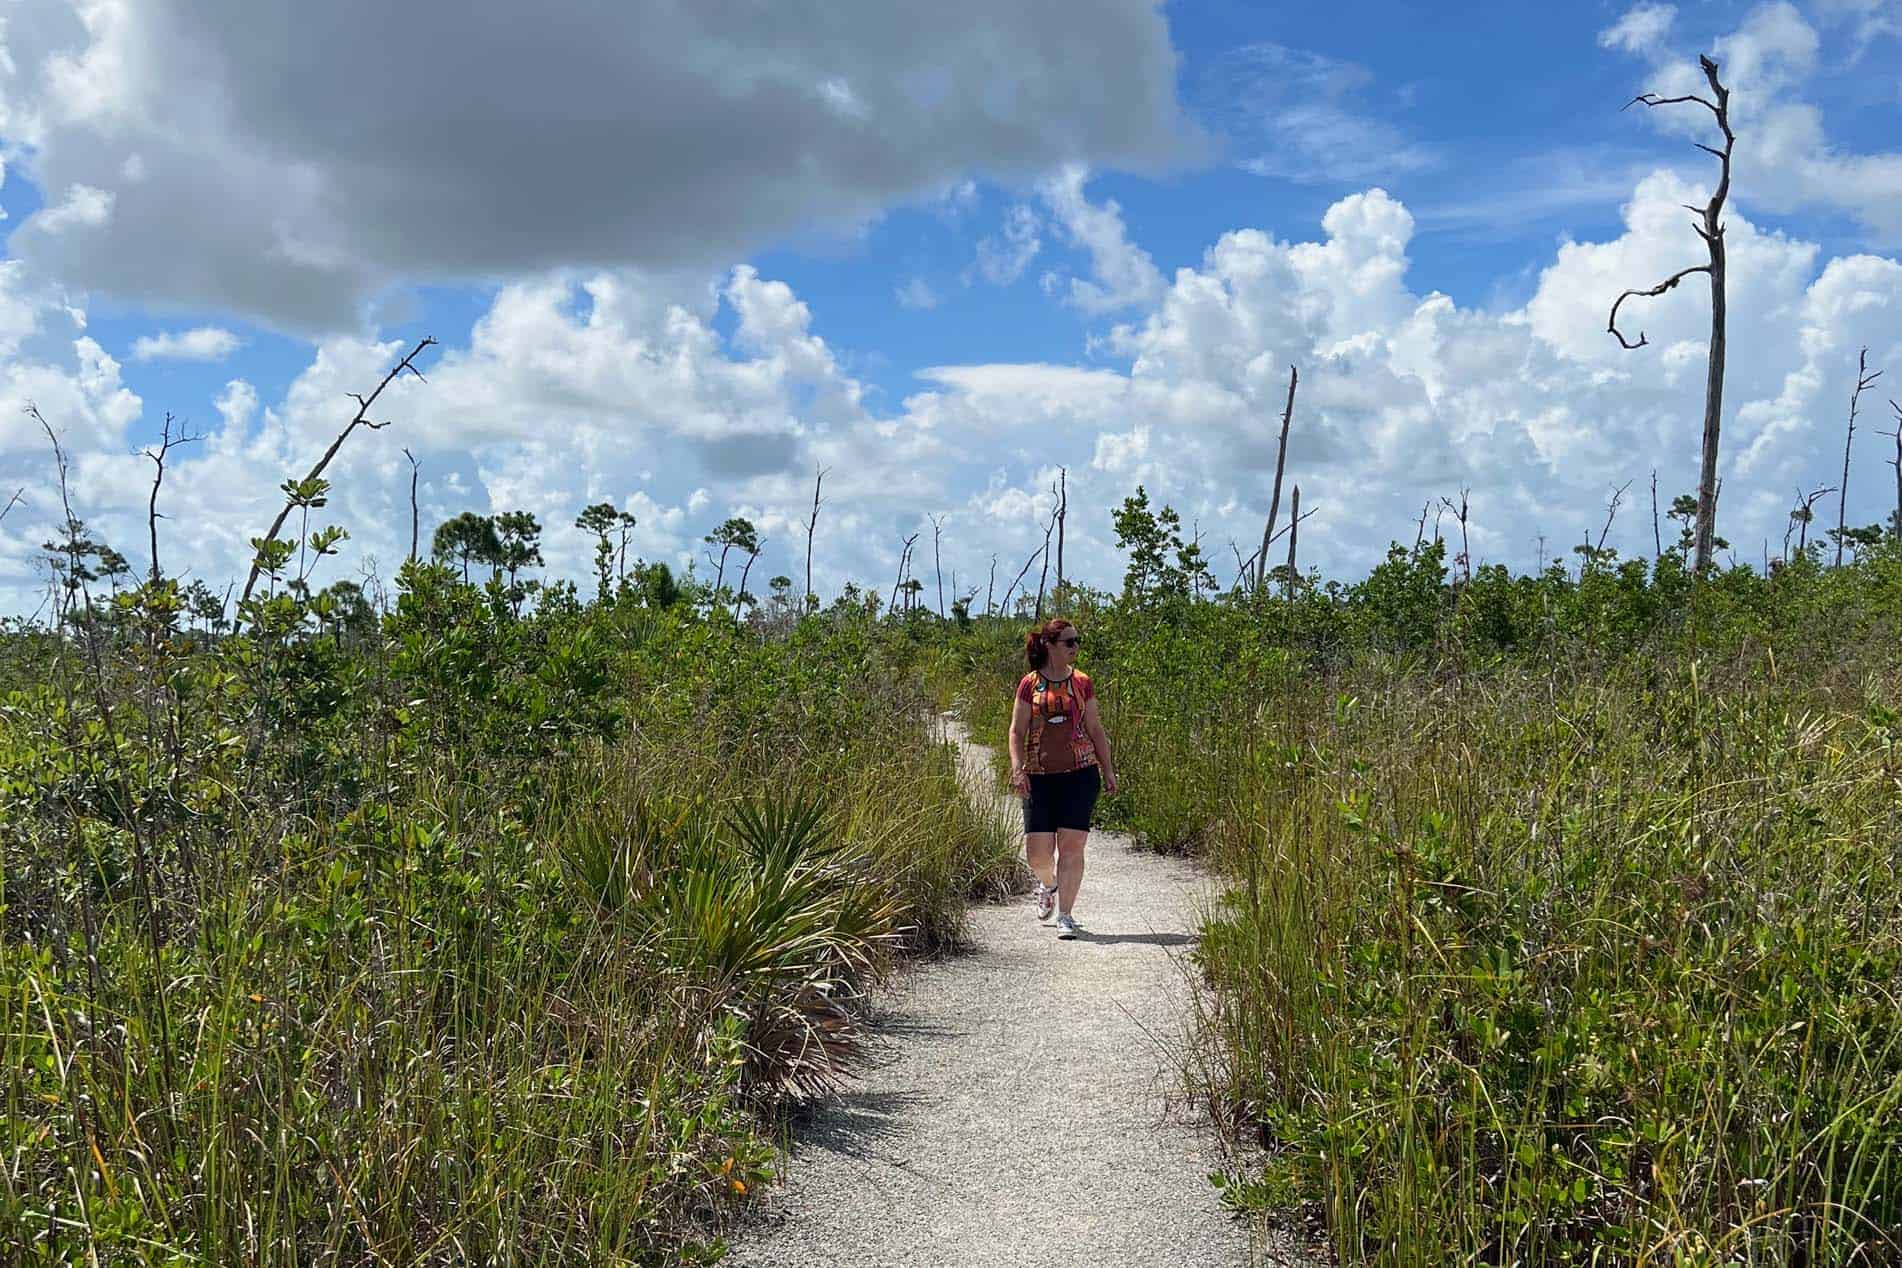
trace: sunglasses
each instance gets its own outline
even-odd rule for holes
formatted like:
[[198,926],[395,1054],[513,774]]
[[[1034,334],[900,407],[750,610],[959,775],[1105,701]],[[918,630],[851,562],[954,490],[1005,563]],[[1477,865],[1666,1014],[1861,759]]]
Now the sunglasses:
[[1072,637],[1055,640],[1058,644],[1073,648],[1079,646],[1082,640],[1079,636],[1072,636]]

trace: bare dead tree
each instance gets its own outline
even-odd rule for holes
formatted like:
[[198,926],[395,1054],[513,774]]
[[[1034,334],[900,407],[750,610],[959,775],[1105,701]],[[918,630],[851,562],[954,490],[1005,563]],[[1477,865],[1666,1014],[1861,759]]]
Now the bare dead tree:
[[888,606],[888,612],[896,612],[901,587],[905,579],[913,546],[919,534],[915,533],[904,539],[898,571],[893,588],[891,602]]
[[[1043,619],[1043,606],[1049,569],[1050,554],[1049,549],[1052,535],[1058,523],[1060,512],[1061,502],[1059,502],[1045,531],[1042,553],[1043,557],[1043,567],[1040,572],[1040,579],[1036,604],[1036,618],[1040,623]],[[1053,486],[1053,495],[1058,490]]]
[[1630,480],[1613,490],[1612,494],[1607,504],[1607,515],[1598,537],[1595,548],[1596,552],[1602,552],[1611,527],[1620,508],[1625,494],[1629,487]]
[[1878,380],[1883,373],[1880,369],[1872,374],[1867,371],[1866,359],[1868,350],[1864,346],[1859,355],[1856,383],[1851,395],[1846,434],[1842,480],[1839,489],[1839,519],[1836,537],[1835,566],[1841,567],[1845,534],[1846,499],[1849,474],[1852,442],[1861,394]]
[[1423,506],[1423,510],[1418,522],[1416,532],[1416,540],[1414,544],[1414,549],[1417,553],[1424,541],[1424,528],[1426,517],[1432,505],[1430,498]]
[[1236,560],[1237,572],[1236,588],[1245,591],[1249,578],[1249,569],[1255,556],[1246,561],[1240,556],[1238,544],[1231,538],[1230,545]]
[[1471,568],[1468,531],[1468,501],[1470,489],[1462,488],[1459,504],[1455,507],[1449,498],[1442,497],[1443,510],[1453,511],[1461,530],[1462,543],[1460,556],[1456,561],[1462,568],[1462,584],[1471,582]]
[[934,532],[934,573],[936,581],[939,614],[941,621],[945,619],[944,596],[940,546],[941,532],[941,519],[936,515],[929,516]]
[[6,506],[0,509],[0,522],[3,522],[6,517],[23,499],[25,490],[23,486],[14,492],[8,500]]
[[742,608],[747,595],[746,586],[750,568],[763,550],[767,540],[759,537],[753,543],[742,572],[735,604],[735,618],[737,623],[741,618]]
[[[388,386],[406,371],[420,380],[424,378],[413,364],[416,357],[437,341],[432,337],[423,337],[386,375],[376,388],[367,397],[352,393],[359,407],[355,414],[305,476],[303,484],[319,478],[349,435],[361,425],[375,431],[387,426],[389,421],[375,422],[368,418],[369,410]],[[275,540],[296,503],[296,499],[288,499],[258,544],[262,546]],[[256,552],[239,600],[238,610],[240,614],[254,587],[261,570]]]
[[409,497],[412,523],[412,535],[408,558],[410,563],[414,563],[417,557],[419,534],[418,493],[419,463],[407,446],[402,451],[412,467],[412,477],[410,483]]
[[817,519],[822,502],[820,496],[823,478],[829,469],[819,467],[815,464],[815,487],[812,509],[808,524],[806,547],[804,603],[807,611],[816,606],[811,577],[813,542]]
[[1896,471],[1897,495],[1897,507],[1891,529],[1893,535],[1902,539],[1902,405],[1891,399],[1890,403],[1895,414],[1897,423],[1897,431],[1880,433],[1892,437],[1896,443],[1896,457],[1888,461]]
[[1647,341],[1641,329],[1637,343],[1629,342],[1615,325],[1621,303],[1632,297],[1659,297],[1692,273],[1707,273],[1711,292],[1711,335],[1708,350],[1707,382],[1695,541],[1695,571],[1701,575],[1710,567],[1717,498],[1717,465],[1726,347],[1726,247],[1722,212],[1729,192],[1735,135],[1729,120],[1729,91],[1718,79],[1718,64],[1707,56],[1699,56],[1700,65],[1711,88],[1712,99],[1695,93],[1667,98],[1645,92],[1627,103],[1653,107],[1690,102],[1710,109],[1725,140],[1722,151],[1699,142],[1697,146],[1720,161],[1720,178],[1711,198],[1703,208],[1686,207],[1702,219],[1694,228],[1708,248],[1709,263],[1684,269],[1646,291],[1626,291],[1613,302],[1607,328],[1627,351],[1644,346]]
[[1820,488],[1808,494],[1798,490],[1797,506],[1792,510],[1791,518],[1799,527],[1798,554],[1804,553],[1807,543],[1807,527],[1813,520],[1813,507],[1820,498],[1837,490],[1832,486]]
[[172,449],[198,441],[200,437],[181,430],[177,436],[173,435],[174,416],[168,410],[163,421],[160,442],[156,450],[148,449],[141,452],[156,465],[148,502],[148,524],[150,555],[149,581],[156,582],[161,578],[158,550],[157,522],[161,517],[156,507],[165,469],[165,462]]
[[1657,494],[1657,472],[1655,467],[1651,474],[1651,504],[1654,533],[1654,558],[1661,558],[1662,554],[1660,521]]
[[1007,589],[1000,606],[1000,611],[1008,613],[1010,598],[1027,573],[1029,567],[1038,560],[1040,556],[1046,553],[1048,544],[1046,539],[1045,543],[1031,553],[1015,578]]
[[1289,547],[1287,567],[1287,596],[1291,600],[1295,597],[1298,576],[1297,567],[1297,559],[1298,527],[1303,517],[1300,510],[1300,491],[1297,483],[1292,489],[1291,506],[1291,515],[1289,525]]
[[1299,371],[1291,364],[1287,399],[1281,424],[1276,469],[1272,488],[1269,514],[1264,527],[1263,544],[1257,555],[1256,591],[1261,591],[1266,577],[1266,562],[1268,547],[1273,538],[1285,465],[1287,444]]
[[993,599],[994,591],[994,581],[996,572],[997,556],[994,552],[990,562],[989,576],[986,592],[987,599],[986,608],[986,616],[994,615]]
[[1061,590],[1065,581],[1064,558],[1065,524],[1067,517],[1067,468],[1060,467],[1059,498],[1056,519],[1056,529],[1057,551],[1056,559],[1057,571],[1057,589]]

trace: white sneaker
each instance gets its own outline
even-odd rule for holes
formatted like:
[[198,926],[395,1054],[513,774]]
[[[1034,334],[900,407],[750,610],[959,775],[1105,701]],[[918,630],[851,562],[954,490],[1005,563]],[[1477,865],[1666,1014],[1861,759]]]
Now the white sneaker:
[[1054,911],[1058,893],[1054,887],[1047,887],[1039,881],[1036,886],[1034,893],[1038,918],[1042,920],[1049,920]]
[[1071,940],[1077,938],[1079,933],[1079,928],[1073,917],[1068,913],[1064,913],[1058,916],[1056,924],[1057,936],[1060,940]]

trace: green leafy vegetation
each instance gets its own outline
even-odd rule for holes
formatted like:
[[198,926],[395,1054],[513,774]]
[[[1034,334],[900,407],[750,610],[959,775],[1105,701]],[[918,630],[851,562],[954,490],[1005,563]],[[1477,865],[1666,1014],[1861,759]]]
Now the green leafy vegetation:
[[258,542],[261,584],[239,610],[160,576],[131,587],[78,520],[47,552],[60,567],[57,621],[0,630],[0,1254],[7,1263],[690,1263],[716,1260],[735,1212],[776,1167],[777,1104],[841,1079],[861,1053],[864,991],[900,956],[953,943],[967,899],[1017,884],[1014,841],[960,793],[952,750],[933,735],[920,681],[922,627],[878,626],[862,604],[737,625],[729,597],[623,554],[627,517],[605,505],[581,513],[599,541],[593,599],[534,579],[540,528],[530,515],[457,516],[434,534],[438,561],[404,564],[387,598],[345,581],[317,590],[314,575],[343,532],[317,524],[328,486],[319,477],[286,487],[298,536]]
[[[941,619],[901,565],[892,609],[852,583],[824,610],[781,575],[749,594],[758,529],[736,516],[707,537],[711,583],[626,554],[632,517],[603,502],[576,517],[595,544],[590,590],[539,578],[541,524],[527,513],[455,516],[392,581],[317,583],[346,533],[322,522],[330,487],[317,473],[284,486],[286,535],[256,539],[256,588],[233,610],[209,586],[145,577],[71,514],[44,554],[56,592],[50,623],[0,629],[0,1226],[7,1262],[715,1262],[743,1201],[774,1174],[779,1106],[838,1085],[863,1051],[863,995],[902,956],[954,944],[968,899],[1019,885],[1013,831],[965,798],[931,712],[956,702],[981,738],[1004,735],[1024,625],[955,600]],[[1196,1022],[1182,1072],[1230,1146],[1216,1185],[1248,1217],[1299,1221],[1343,1263],[1876,1264],[1897,1258],[1902,1171],[1902,681],[1889,648],[1902,621],[1902,545],[1877,529],[1844,531],[1842,567],[1805,535],[1771,567],[1689,572],[1696,503],[1672,504],[1679,539],[1652,560],[1625,560],[1589,541],[1531,575],[1471,565],[1423,530],[1355,584],[1263,568],[1263,590],[1219,593],[1199,544],[1140,488],[1111,518],[1130,565],[1117,595],[1059,582],[1049,605],[1079,624],[1126,790],[1101,815],[1156,850],[1197,852],[1224,878],[1194,951]]]
[[[1822,568],[1817,544],[1762,573],[1736,566],[1697,581],[1683,566],[1694,508],[1677,508],[1686,537],[1656,561],[1622,560],[1590,545],[1534,575],[1449,566],[1440,541],[1400,547],[1356,585],[1282,575],[1281,594],[1196,600],[1196,561],[1159,551],[1155,520],[1134,523],[1130,582],[1120,596],[1066,592],[1057,606],[1081,627],[1126,791],[1104,809],[1155,849],[1197,851],[1226,878],[1193,957],[1202,986],[1184,1075],[1233,1146],[1217,1182],[1231,1206],[1262,1219],[1295,1219],[1345,1263],[1875,1264],[1902,1256],[1902,689],[1892,648],[1902,610],[1902,545],[1876,535],[1842,568]],[[1010,687],[1021,670],[1021,634],[965,640],[969,708],[1001,735]]]

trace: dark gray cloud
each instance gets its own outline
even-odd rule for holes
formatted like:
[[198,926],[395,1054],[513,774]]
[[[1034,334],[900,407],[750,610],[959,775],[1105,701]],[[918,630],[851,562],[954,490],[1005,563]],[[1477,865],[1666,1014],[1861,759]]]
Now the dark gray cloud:
[[48,200],[12,237],[12,251],[67,284],[168,306],[238,310],[301,329],[349,324],[365,297],[392,280],[492,278],[555,265],[722,263],[787,233],[815,226],[848,227],[899,201],[934,196],[970,173],[1020,181],[1066,161],[1142,167],[1167,163],[1192,136],[1175,96],[1176,57],[1154,0],[1081,0],[1060,6],[981,0],[954,6],[683,0],[544,6],[233,0],[90,0],[82,23],[61,0],[28,0],[12,13],[3,38],[14,69],[0,76],[0,131]]

